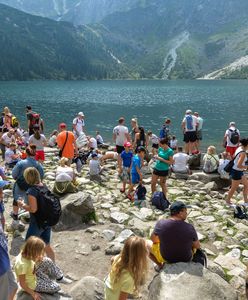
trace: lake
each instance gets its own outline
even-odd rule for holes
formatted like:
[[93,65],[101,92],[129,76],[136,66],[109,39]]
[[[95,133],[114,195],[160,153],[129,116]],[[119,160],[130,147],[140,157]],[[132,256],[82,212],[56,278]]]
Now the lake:
[[243,136],[248,137],[247,115],[248,97],[248,81],[230,80],[206,81],[196,80],[188,81],[184,80],[178,81],[148,81],[55,81],[9,82],[0,82],[0,98],[1,108],[7,105],[19,119],[24,128],[26,127],[25,110],[25,105],[31,105],[35,111],[40,113],[45,122],[47,136],[61,122],[67,123],[69,129],[73,118],[80,110],[85,113],[86,128],[87,134],[94,134],[98,129],[106,141],[112,141],[112,130],[120,116],[124,116],[130,129],[130,119],[135,116],[139,121],[139,125],[144,126],[146,130],[150,129],[157,135],[165,117],[172,118],[172,131],[177,137],[181,144],[182,136],[180,125],[186,109],[191,109],[199,112],[204,119],[203,138],[203,149],[212,143],[220,150],[224,133],[230,121],[235,121]]

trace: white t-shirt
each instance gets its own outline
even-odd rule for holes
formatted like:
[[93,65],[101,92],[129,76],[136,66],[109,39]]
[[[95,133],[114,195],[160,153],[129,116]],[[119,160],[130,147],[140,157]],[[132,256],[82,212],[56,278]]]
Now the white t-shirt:
[[78,134],[82,132],[83,130],[83,128],[85,125],[84,119],[81,120],[80,118],[76,117],[73,121],[73,125],[76,125],[76,130]]
[[127,141],[126,134],[128,134],[128,128],[126,126],[122,125],[117,125],[119,126],[114,127],[113,132],[116,136],[116,145],[119,146],[124,146],[124,143]]
[[202,130],[203,124],[203,119],[201,117],[197,117],[198,123],[198,128],[197,126],[198,131]]
[[187,166],[189,158],[189,157],[186,153],[178,152],[180,153],[176,153],[173,157],[174,160],[173,169],[175,172],[182,172],[186,170],[187,170]]
[[40,134],[40,138],[41,139],[37,140],[34,135],[31,135],[29,139],[29,144],[33,144],[36,145],[36,150],[40,151],[43,150],[44,150],[44,145],[45,145],[47,141],[45,136],[42,134]]
[[150,138],[151,143],[154,144],[159,144],[159,138],[154,134],[152,134]]
[[239,130],[232,126],[230,128],[226,130],[225,136],[227,137],[227,146],[230,147],[236,147],[239,145],[237,144],[233,144],[230,140],[231,136],[231,132],[230,129],[233,130],[235,130],[236,129],[238,134],[239,134],[240,137],[240,133]]
[[100,163],[98,159],[91,159],[89,163],[89,167],[90,175],[99,175],[101,169],[100,167]]
[[226,173],[224,169],[230,161],[231,160],[225,159],[221,159],[219,160],[218,173],[220,174],[221,178],[228,178],[231,176],[227,173]]
[[[244,170],[237,167],[238,161],[240,157],[241,154],[239,153],[244,150],[240,147],[235,151],[234,158],[237,154],[237,156],[234,160],[234,162],[233,169],[238,171],[242,171]],[[242,166],[246,167],[244,166],[246,166],[247,157],[245,158],[242,164]]]
[[57,136],[55,135],[54,135],[49,138],[49,142],[48,143],[50,147],[55,147],[56,145]]
[[185,115],[184,119],[183,120],[185,131],[186,132],[192,132],[196,131],[196,127],[198,123],[198,118],[196,116],[192,115]]
[[5,153],[5,161],[6,163],[10,163],[14,161],[16,160],[11,158],[13,157],[11,156],[15,155],[15,153],[12,149],[8,148]]
[[178,141],[175,139],[176,140],[172,140],[174,139],[170,140],[170,147],[174,149],[177,148]]
[[89,140],[89,147],[92,149],[97,149],[97,142],[95,138],[93,137],[92,136]]
[[57,170],[56,171],[56,182],[61,182],[72,181],[74,177],[74,172],[72,168],[68,166],[62,167],[63,166],[58,166]]
[[105,143],[104,142],[102,137],[99,133],[96,137],[97,142],[101,144]]
[[15,143],[16,141],[15,137],[16,136],[12,135],[9,137],[7,132],[3,134],[2,137],[3,142],[7,145],[8,145],[12,142]]

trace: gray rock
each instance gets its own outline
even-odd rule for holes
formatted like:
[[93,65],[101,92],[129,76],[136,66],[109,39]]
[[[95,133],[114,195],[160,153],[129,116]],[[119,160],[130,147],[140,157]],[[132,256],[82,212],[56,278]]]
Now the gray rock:
[[145,207],[143,207],[138,211],[133,211],[132,214],[136,216],[138,218],[143,221],[148,220],[150,220],[152,218],[153,214],[153,210]]
[[232,287],[218,275],[204,268],[200,264],[190,263],[178,263],[176,264],[166,265],[162,272],[155,276],[149,287],[149,293],[148,300],[184,300],[191,300],[199,299],[210,300],[237,300],[238,298]]
[[123,243],[130,237],[134,235],[134,234],[131,230],[127,229],[123,230],[115,240],[114,242]]
[[129,215],[126,214],[121,212],[113,212],[112,214],[111,212],[110,219],[111,221],[115,223],[121,224],[128,220],[129,219]]
[[70,294],[73,298],[73,300],[104,300],[104,283],[100,280],[94,277],[88,276],[83,278],[70,290]]
[[95,211],[93,204],[94,200],[92,196],[86,193],[82,192],[79,192],[75,194],[71,194],[67,196],[61,201],[62,209],[62,215],[59,222],[55,227],[55,230],[63,230],[75,227],[83,223],[83,219],[88,217],[87,216],[96,212]]
[[236,269],[234,268],[239,268],[243,270],[246,270],[246,267],[239,259],[231,257],[231,256],[220,254],[219,256],[215,258],[214,262],[219,265],[223,268],[224,268],[230,271],[231,270]]
[[204,187],[204,189],[207,189],[205,190],[209,192],[212,191],[219,189],[218,188],[217,184],[213,181],[214,182],[211,182],[207,183]]
[[102,232],[105,239],[109,241],[112,241],[115,237],[116,234],[115,231],[111,230],[105,230]]
[[123,247],[123,244],[117,243],[109,243],[109,244],[105,249],[105,254],[108,255],[116,255],[120,253]]
[[195,219],[202,221],[200,222],[204,223],[208,223],[216,221],[214,220],[216,219],[212,216],[200,216]]

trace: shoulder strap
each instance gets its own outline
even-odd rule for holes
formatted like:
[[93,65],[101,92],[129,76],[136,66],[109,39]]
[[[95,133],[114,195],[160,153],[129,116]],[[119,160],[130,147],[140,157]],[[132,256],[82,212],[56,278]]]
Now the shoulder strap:
[[61,150],[61,153],[63,153],[63,151],[67,142],[68,138],[68,131],[66,131],[66,137],[65,142]]
[[235,160],[237,156],[241,153],[245,153],[247,152],[243,150],[239,152],[238,152],[233,159],[233,162]]
[[212,154],[211,157],[213,157],[216,162],[218,163],[218,161]]

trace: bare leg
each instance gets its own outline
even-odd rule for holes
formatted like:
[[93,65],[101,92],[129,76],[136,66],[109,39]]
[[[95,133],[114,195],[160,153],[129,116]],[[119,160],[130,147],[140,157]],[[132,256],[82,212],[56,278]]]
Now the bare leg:
[[243,176],[241,180],[243,185],[244,185],[243,192],[244,202],[248,203],[246,202],[248,202],[247,196],[248,192],[248,181],[246,177],[247,176]]
[[227,204],[231,204],[231,199],[233,195],[237,189],[242,180],[232,180],[232,184],[230,189],[228,193],[227,200],[226,199]]
[[152,194],[156,191],[156,187],[157,181],[159,177],[160,176],[158,176],[154,174],[152,174],[152,178],[151,187]]
[[160,185],[164,194],[165,198],[167,194],[167,192],[166,177],[160,177]]

